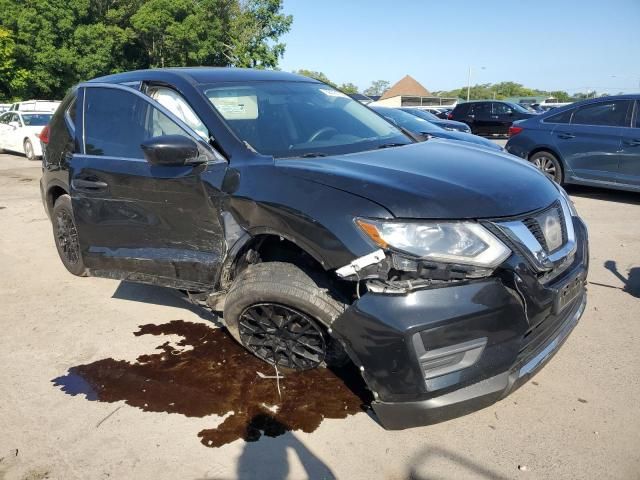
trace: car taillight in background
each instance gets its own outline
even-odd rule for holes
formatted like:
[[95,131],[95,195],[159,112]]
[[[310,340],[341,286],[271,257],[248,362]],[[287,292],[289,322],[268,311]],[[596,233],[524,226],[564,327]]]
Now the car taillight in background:
[[35,135],[40,139],[42,143],[47,144],[49,143],[49,140],[50,130],[48,125],[46,125],[39,134]]
[[511,137],[512,137],[522,132],[524,127],[514,126],[513,125],[509,127],[508,136]]
[[453,120],[453,113],[451,112],[450,111],[447,115],[447,119],[449,120]]

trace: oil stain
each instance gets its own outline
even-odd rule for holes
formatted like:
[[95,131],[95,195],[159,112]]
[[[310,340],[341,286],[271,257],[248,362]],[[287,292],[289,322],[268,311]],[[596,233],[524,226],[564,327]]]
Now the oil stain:
[[218,447],[240,438],[246,441],[257,441],[262,435],[276,437],[290,430],[314,431],[325,418],[344,418],[364,410],[371,400],[369,393],[356,369],[352,366],[337,370],[318,369],[301,372],[280,370],[280,395],[274,378],[260,378],[258,372],[267,376],[276,376],[273,367],[251,355],[223,329],[181,320],[176,320],[160,325],[142,325],[134,335],[178,335],[183,338],[174,346],[168,341],[157,347],[159,353],[140,355],[134,363],[109,358],[71,368],[65,375],[51,381],[69,395],[84,394],[88,400],[107,402],[121,401],[145,411],[175,413],[193,417],[231,414],[216,428],[202,430],[198,435],[205,446]]

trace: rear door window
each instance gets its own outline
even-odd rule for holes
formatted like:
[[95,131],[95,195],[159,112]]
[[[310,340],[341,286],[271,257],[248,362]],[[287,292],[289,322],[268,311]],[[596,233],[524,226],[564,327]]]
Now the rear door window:
[[487,118],[492,114],[492,110],[491,103],[484,102],[486,103],[478,103],[474,104],[473,111],[473,113],[476,117]]
[[635,118],[634,127],[636,128],[640,128],[640,101],[636,101],[635,112]]
[[509,115],[513,113],[513,109],[507,105],[503,103],[497,103],[497,102],[492,104],[493,106],[493,115]]
[[577,109],[573,116],[572,124],[600,126],[628,126],[628,112],[632,102],[629,100],[618,100],[616,101],[607,101],[586,105]]
[[120,89],[96,87],[86,89],[84,123],[85,151],[87,155],[105,156],[138,159],[144,158],[141,146],[142,142],[153,137],[174,134],[191,136],[166,115],[143,99],[132,93]]

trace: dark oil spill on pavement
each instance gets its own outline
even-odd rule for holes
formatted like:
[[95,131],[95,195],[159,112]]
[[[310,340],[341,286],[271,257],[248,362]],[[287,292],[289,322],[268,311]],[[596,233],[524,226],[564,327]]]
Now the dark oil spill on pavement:
[[371,399],[359,374],[353,366],[333,372],[327,369],[318,369],[302,372],[280,371],[284,377],[280,381],[281,397],[279,396],[275,379],[262,379],[256,374],[275,375],[274,368],[253,356],[235,342],[224,329],[215,329],[201,324],[176,320],[162,325],[142,325],[134,335],[178,335],[183,338],[174,347],[168,341],[157,347],[158,353],[139,356],[134,363],[110,358],[71,368],[66,375],[53,380],[54,384],[70,395],[85,394],[87,399],[108,402],[124,401],[145,411],[177,413],[192,417],[201,417],[213,414],[221,416],[233,411],[218,427],[201,431],[198,435],[205,446],[217,447],[241,438],[247,441],[257,441],[262,434],[274,437],[291,430],[314,431],[325,418],[345,418],[361,411]]

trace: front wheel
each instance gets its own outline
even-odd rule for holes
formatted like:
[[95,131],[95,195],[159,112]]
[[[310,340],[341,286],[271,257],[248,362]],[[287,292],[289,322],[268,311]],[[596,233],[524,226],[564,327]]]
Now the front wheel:
[[322,281],[316,281],[308,274],[293,264],[278,262],[266,262],[249,266],[236,278],[225,300],[223,317],[231,335],[254,355],[273,365],[298,370],[303,370],[330,365],[337,366],[344,364],[348,358],[339,343],[328,334],[327,328],[346,308],[345,304],[334,297],[328,288],[321,285]]
[[70,196],[65,194],[60,196],[56,201],[52,213],[52,219],[54,239],[58,253],[62,262],[69,272],[77,276],[86,276],[86,269],[82,258],[77,230],[72,209]]
[[24,148],[25,156],[26,156],[28,160],[36,160],[36,156],[34,150],[33,144],[32,143],[29,139],[25,139],[24,144]]
[[563,174],[562,167],[556,156],[549,152],[545,151],[540,151],[531,156],[530,161],[532,163],[550,179],[561,185],[563,180]]

